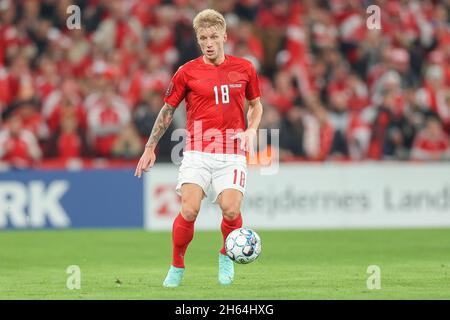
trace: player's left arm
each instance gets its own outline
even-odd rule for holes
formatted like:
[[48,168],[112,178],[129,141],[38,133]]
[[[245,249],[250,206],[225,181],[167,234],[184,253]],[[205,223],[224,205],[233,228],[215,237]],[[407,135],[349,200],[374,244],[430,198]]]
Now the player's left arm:
[[254,152],[254,144],[256,140],[257,131],[262,117],[263,110],[261,102],[259,97],[254,99],[250,100],[249,99],[247,116],[248,124],[246,131],[236,134],[235,138],[240,139],[240,147],[242,150],[247,151],[253,156]]
[[247,116],[248,123],[248,127],[247,130],[253,130],[256,132],[259,126],[262,117],[263,111],[262,105],[261,102],[260,97],[258,97],[252,100],[249,100]]

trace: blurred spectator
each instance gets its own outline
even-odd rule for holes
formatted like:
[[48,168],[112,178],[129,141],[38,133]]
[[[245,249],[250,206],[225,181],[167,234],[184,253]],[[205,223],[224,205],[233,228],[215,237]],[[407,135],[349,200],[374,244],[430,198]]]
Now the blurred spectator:
[[95,101],[90,101],[91,106],[88,109],[88,127],[93,143],[93,148],[96,155],[102,157],[107,157],[111,155],[112,148],[122,129],[127,125],[130,120],[130,110],[123,100],[115,93],[111,87],[107,87],[105,91],[96,97],[91,97]]
[[424,129],[418,133],[414,141],[411,157],[414,160],[450,160],[450,147],[449,136],[443,131],[441,123],[437,117],[429,117],[426,122],[426,125]]
[[[280,146],[292,139],[296,139],[296,135],[302,139],[290,142],[290,144],[294,143],[294,147],[298,142],[301,146],[299,150],[296,146],[297,152],[293,154],[293,156],[317,161],[322,153],[323,146],[322,139],[323,128],[329,124],[328,115],[323,108],[316,96],[312,96],[303,102],[300,98],[296,101],[296,105],[289,110],[286,115],[287,122],[282,122],[280,133],[281,138]],[[294,136],[289,137],[285,137],[283,133],[285,130],[294,132]]]
[[62,118],[51,139],[49,145],[49,149],[47,153],[49,157],[54,157],[65,160],[76,158],[80,158],[88,156],[90,154],[85,133],[85,132],[79,125],[76,115],[68,115]]
[[313,109],[313,114],[317,120],[318,130],[318,140],[319,142],[315,144],[316,152],[315,150],[314,155],[309,155],[311,159],[318,160],[324,160],[329,158],[330,152],[332,146],[334,134],[334,129],[331,121],[327,112],[325,108],[317,104]]
[[86,131],[87,127],[87,117],[85,109],[81,105],[77,105],[70,99],[63,97],[60,103],[57,104],[51,113],[48,118],[48,124],[49,128],[52,133],[56,132],[62,125],[62,121],[66,118],[75,118],[77,125],[81,130]]
[[383,158],[386,156],[391,157],[395,156],[397,152],[401,152],[404,144],[401,127],[404,122],[403,114],[398,111],[396,103],[396,92],[387,88],[382,94],[382,103],[376,107],[376,112],[375,117],[372,123],[372,134],[367,156],[371,159],[378,160]]
[[235,7],[235,11],[238,16],[244,20],[246,20],[252,22],[254,21],[258,14],[259,8],[259,0],[238,0]]
[[4,127],[0,132],[0,159],[4,160],[14,167],[20,168],[24,168],[32,166],[37,161],[41,159],[42,154],[36,139],[31,132],[23,128],[22,121],[19,116],[13,115],[6,122]]
[[60,85],[61,78],[58,72],[56,63],[50,57],[46,55],[42,55],[38,62],[37,72],[34,78],[34,85],[36,89],[39,99],[43,100],[47,98],[49,94],[58,89]]
[[437,65],[431,65],[426,69],[424,87],[420,88],[417,92],[417,97],[420,101],[421,105],[428,107],[431,111],[436,113],[440,115],[443,119],[448,117],[447,112],[448,112],[448,108],[446,104],[446,96],[448,88],[446,88],[445,83],[444,75],[442,66]]
[[439,103],[439,115],[444,125],[444,129],[446,133],[450,135],[450,89],[447,89],[443,97],[442,98],[443,101]]
[[287,112],[293,107],[293,103],[295,99],[296,95],[296,91],[293,84],[293,79],[291,74],[287,71],[280,71],[275,75],[274,86],[274,90],[272,94],[266,98],[269,103],[277,108],[277,109],[281,114],[285,114]]
[[[60,86],[51,91],[43,100],[42,111],[43,116],[48,120],[50,117],[54,116],[59,113],[58,109],[69,104],[72,105],[79,105],[82,101],[82,93],[80,87],[75,79],[71,78],[66,78],[60,85]],[[57,123],[49,125],[53,130],[55,125],[57,125]]]
[[115,142],[112,148],[111,154],[115,157],[129,159],[138,159],[142,153],[143,144],[139,135],[138,134],[136,129],[132,123],[129,123],[120,133]]
[[18,105],[14,106],[16,109],[12,112],[16,115],[19,116],[22,122],[23,128],[29,131],[40,141],[46,140],[49,135],[49,131],[47,126],[43,119],[42,115],[39,111],[39,107],[36,101],[32,100],[22,101],[18,102]]
[[33,83],[32,79],[32,73],[30,63],[30,59],[23,52],[16,55],[12,60],[10,65],[8,74],[6,75],[8,83],[9,93],[6,100],[6,104],[14,102],[16,100],[25,100],[32,99],[35,95]]
[[147,91],[153,90],[162,91],[166,89],[166,84],[170,81],[171,77],[169,73],[163,68],[161,68],[161,63],[160,59],[156,56],[146,57],[145,64],[145,69],[139,70],[133,75],[127,94],[128,101],[134,106],[144,94]]
[[[227,32],[229,34],[227,42],[227,47],[229,51],[239,56],[243,57],[247,57],[247,59],[252,60],[252,58],[257,60],[259,65],[264,59],[264,52],[262,43],[259,39],[255,34],[254,29],[251,23],[243,21],[234,27],[236,28],[230,28],[231,30]],[[232,30],[235,32],[230,32]]]
[[142,38],[142,27],[138,20],[129,14],[130,10],[129,3],[126,1],[116,0],[112,0],[104,3],[107,3],[108,16],[100,24],[93,35],[93,39],[94,43],[99,44],[102,49],[110,51],[116,48],[120,48],[129,38],[134,42],[139,42]]
[[331,110],[329,118],[334,130],[334,133],[330,151],[329,152],[331,156],[346,157],[349,155],[349,147],[347,143],[347,130],[349,129],[350,115],[348,111],[349,104],[348,103],[348,96],[343,92],[335,92],[331,97]]
[[196,41],[196,36],[194,31],[192,27],[192,20],[188,17],[182,17],[179,22],[175,27],[175,45],[179,53],[176,68],[191,60],[197,58],[201,54]]
[[303,118],[305,113],[306,112],[298,107],[293,107],[287,112],[286,116],[282,121],[280,127],[280,160],[286,160],[293,157],[299,157],[306,158],[306,153],[303,143],[304,139],[305,131]]
[[69,39],[68,40],[70,44],[70,49],[67,53],[67,61],[71,69],[70,73],[77,77],[85,75],[87,67],[91,61],[92,56],[90,56],[93,50],[90,43],[87,38],[84,29],[73,29],[68,35]]

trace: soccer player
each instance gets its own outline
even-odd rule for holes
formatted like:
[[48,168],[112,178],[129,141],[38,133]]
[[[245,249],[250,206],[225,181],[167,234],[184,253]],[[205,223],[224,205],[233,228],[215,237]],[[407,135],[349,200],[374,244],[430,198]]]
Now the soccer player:
[[[173,222],[172,235],[173,250],[172,263],[163,284],[166,287],[176,287],[180,285],[185,269],[184,260],[185,252],[194,235],[194,224],[200,209],[201,202],[211,187],[213,192],[213,202],[218,204],[222,211],[221,229],[224,241],[230,232],[243,226],[240,207],[244,195],[247,170],[245,152],[252,152],[257,130],[262,116],[262,107],[257,72],[250,61],[229,55],[224,54],[224,44],[227,39],[225,18],[218,12],[211,9],[200,11],[193,21],[193,25],[202,56],[188,62],[179,68],[173,77],[166,92],[165,103],[158,116],[135,172],[135,176],[139,177],[153,166],[155,161],[155,147],[173,119],[174,112],[182,100],[186,100],[187,128],[186,146],[180,168],[176,190],[181,197],[181,210]],[[219,254],[219,266],[218,281],[224,285],[232,284],[234,276],[234,264],[225,252],[224,242]],[[244,117],[244,100],[248,99],[247,128]]]

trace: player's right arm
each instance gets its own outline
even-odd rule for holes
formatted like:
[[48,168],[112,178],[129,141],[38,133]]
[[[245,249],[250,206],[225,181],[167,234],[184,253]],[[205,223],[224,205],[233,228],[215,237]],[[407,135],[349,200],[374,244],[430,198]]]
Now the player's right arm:
[[174,113],[176,108],[175,108],[167,103],[166,102],[160,111],[153,127],[149,138],[142,155],[136,168],[134,176],[140,178],[143,172],[147,172],[149,168],[153,166],[156,159],[155,150],[158,142],[172,122]]
[[143,172],[145,172],[153,166],[156,158],[154,150],[155,150],[157,144],[169,126],[172,121],[175,110],[181,101],[185,98],[186,88],[186,84],[184,76],[184,70],[181,66],[174,75],[165,94],[164,105],[159,114],[156,120],[142,156],[136,168],[135,175],[140,178]]

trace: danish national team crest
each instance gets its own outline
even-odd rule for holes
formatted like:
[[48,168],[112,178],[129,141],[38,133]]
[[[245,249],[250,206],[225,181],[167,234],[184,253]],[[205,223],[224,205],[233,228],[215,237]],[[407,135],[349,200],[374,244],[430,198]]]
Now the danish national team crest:
[[234,71],[232,71],[228,73],[228,79],[232,82],[236,82],[242,79],[242,77],[241,73]]

